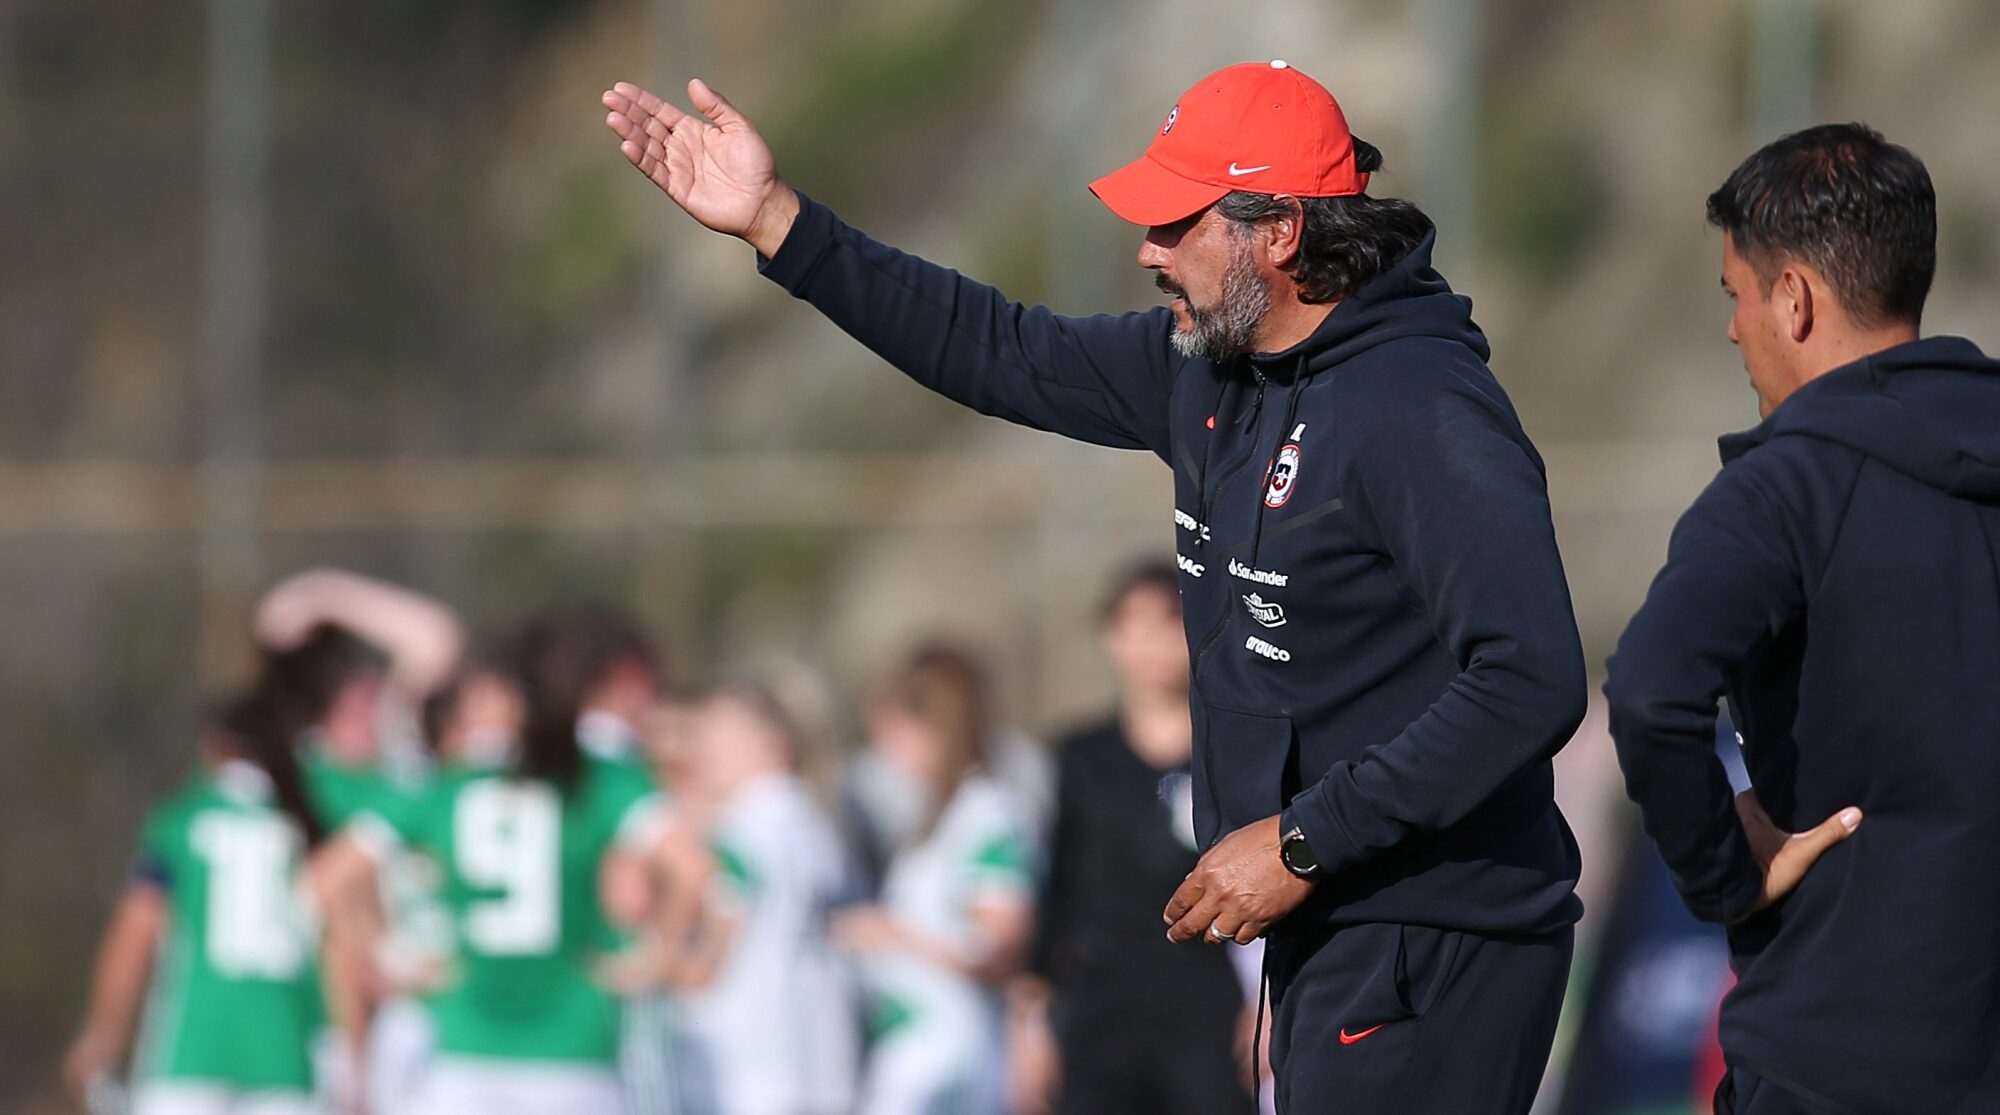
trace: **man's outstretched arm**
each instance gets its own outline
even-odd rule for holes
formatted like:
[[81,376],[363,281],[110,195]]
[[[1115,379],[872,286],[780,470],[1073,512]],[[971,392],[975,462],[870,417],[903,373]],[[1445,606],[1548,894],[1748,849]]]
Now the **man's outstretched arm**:
[[1167,344],[1172,322],[1166,311],[1073,319],[1010,301],[990,287],[867,238],[782,182],[768,147],[749,120],[698,79],[689,83],[689,96],[699,115],[682,110],[637,87],[622,82],[604,95],[608,121],[629,161],[703,226],[744,239],[759,252],[765,274],[920,383],[984,413],[1099,444],[1168,453],[1167,402],[1180,361]]

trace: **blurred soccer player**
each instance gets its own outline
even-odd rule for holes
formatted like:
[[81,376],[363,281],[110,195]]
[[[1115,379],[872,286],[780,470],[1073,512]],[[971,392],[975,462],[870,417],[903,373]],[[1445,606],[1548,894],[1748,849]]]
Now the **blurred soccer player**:
[[133,1115],[299,1115],[320,1110],[315,1095],[314,1046],[324,1025],[317,935],[296,877],[305,855],[325,832],[308,799],[289,736],[276,729],[275,710],[254,698],[230,704],[204,731],[201,769],[181,790],[151,813],[144,824],[136,866],[100,946],[87,1019],[65,1062],[65,1076],[78,1093],[89,1093],[116,1072],[131,1049],[144,1003],[145,1024],[133,1059]]
[[[1715,1105],[1726,1114],[2000,1111],[2000,811],[2000,699],[2000,366],[1964,338],[1920,336],[1919,322],[1935,270],[1936,210],[1931,180],[1918,158],[1859,124],[1819,126],[1781,138],[1747,159],[1708,200],[1708,219],[1722,231],[1722,282],[1734,305],[1727,335],[1739,348],[1764,421],[1721,442],[1723,469],[1676,525],[1665,566],[1610,662],[1611,725],[1630,791],[1693,913],[1727,925],[1739,981],[1722,1006],[1720,1038],[1730,1068]],[[1719,695],[1728,694],[1753,786],[1735,800],[1710,744]]]
[[1555,1032],[1572,949],[1579,853],[1553,798],[1552,756],[1570,739],[1584,711],[1585,670],[1548,506],[1542,463],[1487,362],[1489,347],[1466,302],[1433,268],[1434,225],[1415,204],[1366,192],[1382,155],[1353,136],[1333,95],[1284,61],[1233,65],[1203,78],[1166,112],[1143,155],[1091,185],[1113,213],[1146,229],[1136,257],[1170,301],[1148,312],[1073,318],[1011,302],[994,289],[871,240],[786,184],[752,122],[699,80],[688,85],[697,116],[627,84],[604,94],[625,157],[697,221],[753,245],[764,273],[920,383],[984,413],[1103,446],[1152,451],[1175,470],[1175,532],[1192,665],[1194,808],[1201,859],[1163,905],[1167,931],[1177,941],[1268,940],[1273,1059],[1284,1109],[1525,1113],[1532,1104]]
[[333,828],[368,789],[341,776],[381,776],[408,783],[421,777],[424,764],[417,711],[422,702],[453,675],[463,653],[464,633],[454,612],[436,599],[387,582],[338,569],[319,568],[292,575],[270,588],[258,601],[253,622],[264,685],[275,688],[304,720],[309,766],[342,801],[321,803]]
[[962,652],[935,646],[918,651],[876,699],[869,720],[874,740],[924,806],[916,832],[890,859],[880,905],[849,908],[835,916],[835,939],[860,959],[872,1004],[871,1041],[859,1115],[923,1115],[944,1110],[959,1115],[999,1115],[1004,1106],[1004,1058],[1000,983],[1018,971],[1030,941],[1032,908],[1031,840],[1019,801],[983,770],[982,759],[991,727],[984,681],[977,665]]
[[[454,614],[438,601],[397,586],[340,570],[316,569],[287,578],[270,589],[257,604],[254,635],[260,654],[254,686],[299,750],[308,794],[329,831],[336,831],[364,811],[393,812],[427,765],[420,755],[399,755],[392,765],[384,751],[419,748],[421,704],[453,676],[463,649],[463,635]],[[385,742],[385,729],[407,737]]]
[[466,755],[404,808],[353,823],[315,862],[315,877],[337,912],[344,896],[367,888],[372,869],[392,847],[407,846],[434,857],[443,875],[443,900],[452,917],[456,945],[447,980],[428,1001],[437,1026],[438,1053],[416,1106],[435,1115],[554,1115],[576,1111],[621,1112],[625,1101],[616,1068],[620,1005],[594,971],[613,941],[612,924],[636,925],[648,912],[631,899],[651,890],[624,880],[649,873],[663,818],[650,782],[631,768],[586,755],[577,741],[577,721],[585,696],[562,649],[529,633],[518,648],[520,690],[528,713],[516,752]]
[[1119,706],[1113,718],[1071,736],[1060,745],[1057,814],[1037,942],[1035,967],[1053,988],[1052,1013],[1060,1050],[1059,1112],[1069,1115],[1249,1114],[1253,1105],[1234,1048],[1244,998],[1228,956],[1216,950],[1179,948],[1159,933],[1158,895],[1170,892],[1195,866],[1187,657],[1175,566],[1161,563],[1134,568],[1114,587],[1103,613],[1100,637],[1118,678]]
[[[600,609],[556,611],[528,622],[521,638],[537,647],[550,672],[559,674],[562,690],[579,694],[576,730],[579,744],[590,757],[658,786],[659,773],[644,745],[644,724],[660,696],[661,670],[658,655],[645,633],[627,619]],[[670,1115],[674,1085],[667,1062],[672,1035],[671,1006],[659,993],[649,990],[634,994],[625,1002],[618,1061],[632,1115]],[[664,916],[676,922],[693,917],[697,895],[677,893],[654,896],[674,905]],[[637,886],[638,876],[626,880]]]
[[704,828],[717,865],[699,951],[684,961],[677,984],[685,988],[676,1013],[680,1041],[674,1062],[683,1115],[848,1115],[854,1104],[859,1057],[859,1009],[850,972],[829,941],[829,910],[850,888],[841,837],[797,772],[801,743],[792,719],[767,689],[739,682],[717,690],[694,705],[687,733],[688,796],[699,798],[710,818]]
[[[431,597],[379,580],[338,569],[320,568],[289,576],[264,593],[255,610],[254,635],[261,653],[255,685],[299,750],[308,796],[331,833],[364,814],[395,814],[428,776],[433,761],[421,741],[421,710],[458,672],[465,637],[454,611]],[[379,894],[361,896],[383,928],[377,956],[345,956],[336,949],[330,992],[346,1039],[339,1064],[351,1078],[341,1086],[368,1094],[376,1115],[407,1111],[412,1083],[431,1054],[432,1032],[428,1016],[416,1001],[395,991],[399,979],[374,979],[379,964],[397,978],[436,960],[435,910],[422,864],[398,856],[379,874]]]

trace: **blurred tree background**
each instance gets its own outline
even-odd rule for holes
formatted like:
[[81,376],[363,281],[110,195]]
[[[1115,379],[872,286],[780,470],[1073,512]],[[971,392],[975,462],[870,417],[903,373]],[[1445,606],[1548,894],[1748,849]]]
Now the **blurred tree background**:
[[698,71],[764,127],[788,179],[879,236],[1067,312],[1145,305],[1158,297],[1130,259],[1139,235],[1096,208],[1083,183],[1137,153],[1175,95],[1204,71],[1241,59],[1284,56],[1326,83],[1390,162],[1376,189],[1415,198],[1440,218],[1442,263],[1494,339],[1495,367],[1543,449],[1587,648],[1601,662],[1662,554],[1667,526],[1714,469],[1712,436],[1756,419],[1715,288],[1719,247],[1702,226],[1702,198],[1756,143],[1816,118],[1865,119],[1927,159],[1939,186],[1945,239],[1929,327],[1995,345],[1997,164],[2000,8],[1981,0],[1688,0],[1644,7],[1563,0],[1280,0],[1228,8],[1185,0],[843,0],[489,0],[485,2],[12,0],[0,7],[0,415],[0,725],[8,761],[0,823],[0,1108],[53,1103],[52,1062],[78,1015],[89,953],[144,807],[189,768],[195,709],[243,668],[243,612],[257,588],[305,564],[341,564],[438,593],[488,632],[550,602],[596,600],[634,609],[668,644],[687,679],[752,654],[789,653],[860,685],[916,635],[939,629],[967,636],[997,657],[1014,718],[1047,731],[1104,698],[1088,617],[1111,566],[1171,546],[1167,472],[1150,458],[1081,448],[965,414],[909,385],[755,275],[749,250],[696,230],[627,168],[600,122],[599,90],[632,78],[673,96]]

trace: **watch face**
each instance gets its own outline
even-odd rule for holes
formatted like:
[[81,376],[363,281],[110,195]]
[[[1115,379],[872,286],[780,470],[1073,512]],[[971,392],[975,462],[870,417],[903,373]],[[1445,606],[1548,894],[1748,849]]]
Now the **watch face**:
[[1286,835],[1281,845],[1281,857],[1288,869],[1299,876],[1310,875],[1318,870],[1318,864],[1302,833],[1295,830]]

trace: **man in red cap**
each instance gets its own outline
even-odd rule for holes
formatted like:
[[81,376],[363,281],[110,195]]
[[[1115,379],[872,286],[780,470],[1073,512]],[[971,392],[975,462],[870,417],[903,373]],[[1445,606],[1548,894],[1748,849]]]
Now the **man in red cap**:
[[1579,854],[1552,797],[1551,757],[1572,734],[1585,706],[1583,661],[1549,515],[1542,464],[1485,361],[1489,351],[1462,298],[1430,266],[1433,224],[1415,205],[1365,193],[1380,153],[1352,136],[1333,96],[1298,70],[1278,61],[1231,66],[1201,80],[1168,111],[1144,156],[1091,186],[1112,211],[1147,230],[1137,258],[1171,301],[1150,311],[1075,319],[1011,302],[990,288],[871,240],[785,184],[751,122],[698,79],[687,87],[696,115],[623,83],[604,95],[625,156],[696,220],[755,246],[764,273],[922,384],[986,413],[1111,447],[1152,450],[1175,469],[1177,558],[1190,651],[1198,864],[1166,905],[1169,936],[1217,943],[1266,937],[1280,1111],[1526,1113],[1547,1059],[1568,972]]

